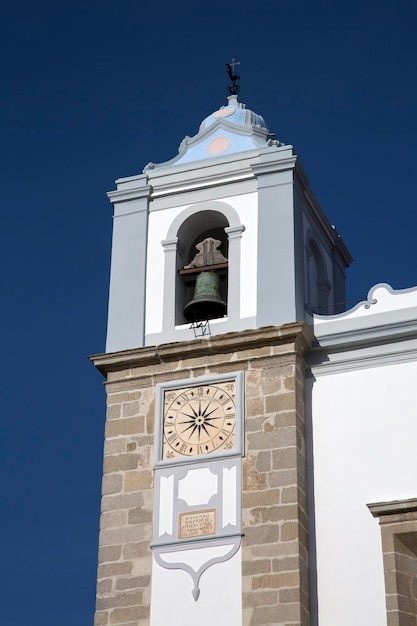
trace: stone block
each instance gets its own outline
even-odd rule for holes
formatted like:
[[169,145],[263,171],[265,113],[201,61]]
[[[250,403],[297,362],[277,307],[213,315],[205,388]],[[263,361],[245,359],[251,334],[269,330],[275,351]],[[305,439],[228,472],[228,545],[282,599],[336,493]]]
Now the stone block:
[[267,476],[263,473],[258,472],[256,469],[256,456],[252,454],[248,454],[245,459],[243,466],[243,489],[247,491],[256,491],[263,490],[267,488]]
[[122,379],[123,378],[116,379],[112,381],[108,379],[107,386],[107,393],[111,394],[119,392],[137,391],[137,390],[149,387],[153,385],[153,376],[142,376],[142,377]]
[[242,513],[242,527],[243,529],[254,525],[258,525],[262,522],[260,513],[258,509],[244,509]]
[[245,424],[245,429],[246,435],[251,433],[262,432],[266,432],[264,430],[269,428],[264,425],[269,422],[270,424],[270,418],[266,418],[263,414],[262,416],[258,417],[247,418]]
[[242,497],[242,507],[251,509],[257,506],[263,506],[274,505],[280,502],[280,489],[266,489],[266,490],[246,492],[243,492]]
[[291,427],[298,427],[297,417],[293,411],[281,411],[280,413],[274,414],[270,419],[275,430],[276,429]]
[[128,559],[138,559],[139,557],[150,556],[150,548],[148,542],[130,542],[123,546],[123,558]]
[[289,503],[297,501],[299,489],[295,486],[290,486],[288,487],[284,487],[281,492],[281,500],[283,504]]
[[285,542],[287,541],[291,541],[295,540],[299,538],[299,525],[297,521],[289,522],[284,523],[281,527],[281,541]]
[[279,529],[278,525],[274,525],[266,525],[249,527],[245,529],[244,538],[244,545],[247,546],[260,544],[273,543],[279,541]]
[[130,417],[134,416],[139,415],[140,411],[140,404],[138,400],[134,400],[136,401],[131,401],[123,403],[122,408],[122,417],[127,418],[125,417]]
[[152,556],[149,552],[149,555],[138,558],[134,560],[133,565],[132,574],[136,576],[140,576],[145,575],[149,573],[150,574],[152,570]]
[[281,557],[298,555],[299,551],[299,545],[297,539],[292,542],[279,542],[273,545],[259,546],[254,545],[252,548],[254,558],[275,557]]
[[117,437],[123,435],[129,435],[136,434],[144,432],[144,416],[139,417],[123,418],[106,422],[105,433],[105,437],[108,438]]
[[301,624],[300,615],[300,607],[298,603],[296,604],[292,604],[272,606],[258,607],[255,608],[252,618],[251,626],[275,626],[279,625],[286,626],[290,624],[298,625]]
[[104,474],[109,474],[127,470],[132,470],[137,469],[139,462],[139,455],[131,453],[130,454],[126,453],[127,454],[121,454],[105,456],[103,470]]
[[141,525],[129,526],[118,528],[103,529],[100,533],[99,542],[99,546],[108,545],[130,543],[134,541],[150,541],[152,536],[151,524],[139,524]]
[[119,404],[113,404],[115,405],[108,406],[106,414],[106,419],[109,420],[117,419],[121,417],[121,405]]
[[293,587],[298,587],[299,583],[299,577],[298,572],[286,572],[284,573],[270,574],[266,574],[258,576],[253,578],[252,584],[254,590],[261,589],[270,588],[277,589]]
[[114,593],[106,597],[97,598],[97,609],[100,610],[117,608],[122,607],[129,607],[139,605],[142,603],[143,597],[142,591],[126,591],[123,593]]
[[274,395],[278,393],[282,393],[286,386],[286,379],[292,379],[294,375],[294,367],[290,364],[285,366],[280,366],[272,368],[269,368],[262,373],[261,382],[261,386],[262,394],[266,396]]
[[147,587],[150,583],[150,576],[134,576],[136,577],[120,578],[116,581],[116,590],[122,590],[139,588],[143,588]]
[[[277,450],[272,450],[272,465],[274,470],[289,469],[298,467],[297,460],[298,462],[298,451],[294,444],[292,447],[284,448]],[[290,429],[283,429],[286,430],[292,430]],[[295,484],[298,481],[294,481]]]
[[109,455],[123,453],[126,451],[126,438],[119,438],[117,439],[107,439],[104,444],[104,456]]
[[266,591],[260,591],[256,593],[253,592],[249,593],[244,593],[242,597],[243,607],[250,606],[254,607],[257,606],[261,606],[276,605],[278,598],[278,592],[274,590],[270,590]]
[[248,398],[255,397],[259,397],[263,395],[261,386],[262,372],[257,370],[251,370],[246,373],[245,382],[246,394]]
[[120,475],[110,474],[112,475],[107,475],[103,476],[102,487],[102,494],[103,496],[111,494],[119,493],[121,491],[123,482],[122,476]]
[[[294,468],[274,471],[268,473],[268,484],[272,491],[273,490],[287,486],[292,486],[297,484],[298,471],[295,467]],[[290,459],[286,459],[286,454],[284,454],[284,458],[280,460],[285,464],[289,464]]]
[[126,378],[130,378],[131,375],[129,367],[123,365],[121,368],[114,371],[109,371],[107,374],[107,384],[126,379]]
[[250,576],[265,573],[271,573],[271,559],[256,559],[249,561],[242,561],[242,570],[243,576]]
[[103,579],[97,582],[97,596],[106,595],[104,594],[109,594],[112,590],[113,579],[111,578],[107,578],[109,579]]
[[107,405],[120,404],[131,401],[140,399],[142,395],[142,392],[138,390],[131,390],[131,391],[116,393],[107,394]]
[[[133,508],[137,506],[141,506],[144,500],[143,498],[143,494],[139,493],[124,493],[120,494],[110,494],[102,498],[102,511],[111,511],[119,509],[129,509]],[[115,477],[122,479],[122,475]],[[111,478],[114,476],[108,476],[105,478]]]
[[149,434],[153,434],[154,432],[155,418],[155,400],[153,397],[152,400],[146,413],[145,419],[146,423],[146,432]]
[[116,608],[110,612],[110,624],[122,624],[127,622],[145,618],[149,617],[149,607],[143,606],[131,606],[133,607],[120,608]]
[[129,472],[125,474],[124,481],[124,491],[139,491],[145,489],[151,489],[153,482],[153,475],[151,471],[147,470],[142,470],[144,471]]
[[105,512],[101,514],[100,524],[100,528],[105,529],[125,526],[127,523],[127,511],[123,510],[118,510],[114,511]]
[[253,607],[244,607],[242,613],[242,626],[250,626],[252,618],[253,611]]
[[277,413],[283,411],[295,410],[296,406],[296,393],[282,393],[277,395],[266,396],[265,401],[265,407],[266,413]]
[[107,611],[96,611],[94,618],[94,626],[106,626],[109,622],[108,623],[109,617],[109,612]]
[[125,574],[129,574],[132,570],[132,563],[125,561],[126,562],[111,563],[107,563],[99,564],[98,569],[98,579],[106,578],[119,575]]
[[299,560],[298,556],[285,556],[281,558],[272,558],[272,568],[273,572],[282,572],[297,571],[299,566]]
[[272,455],[270,450],[262,451],[257,454],[256,458],[255,467],[257,472],[266,472],[272,470]]
[[260,512],[261,512],[261,518],[263,523],[282,521],[280,520],[296,519],[297,511],[297,505],[286,505],[288,506],[276,505],[278,506],[263,507]]
[[300,602],[300,591],[296,586],[291,589],[279,589],[279,604],[290,604],[294,602]]
[[247,435],[248,445],[249,451],[278,449],[296,445],[296,429],[289,427],[287,428],[283,428],[271,430],[270,432],[254,433]]
[[130,510],[128,514],[128,524],[136,524],[152,522],[152,511],[144,509],[140,507],[135,508]]
[[110,546],[102,546],[99,550],[99,563],[118,561],[121,556],[121,549],[122,549],[121,545],[112,545]]
[[259,416],[263,416],[265,412],[265,401],[264,397],[255,397],[257,398],[247,399],[246,404],[246,417],[249,418]]

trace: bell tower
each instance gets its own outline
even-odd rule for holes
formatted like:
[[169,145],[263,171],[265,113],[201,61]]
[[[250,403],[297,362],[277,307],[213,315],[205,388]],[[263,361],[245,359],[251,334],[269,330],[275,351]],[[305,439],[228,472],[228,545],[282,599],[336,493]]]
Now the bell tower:
[[310,624],[306,443],[304,423],[304,357],[313,339],[308,323],[313,312],[338,313],[344,298],[344,271],[352,259],[335,229],[331,226],[310,189],[308,180],[292,146],[281,144],[262,118],[239,102],[235,75],[229,66],[231,83],[227,103],[204,119],[196,135],[182,140],[177,157],[163,164],[148,163],[142,174],[116,181],[117,189],[108,194],[114,208],[114,221],[106,353],[90,358],[107,379],[107,413],[97,597],[96,626],[159,626],[167,622],[174,626],[225,624],[231,625]]

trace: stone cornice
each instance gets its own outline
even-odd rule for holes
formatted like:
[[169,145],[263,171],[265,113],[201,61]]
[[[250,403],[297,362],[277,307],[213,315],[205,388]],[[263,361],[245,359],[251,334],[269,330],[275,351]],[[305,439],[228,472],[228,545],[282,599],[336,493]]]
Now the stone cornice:
[[259,329],[252,329],[242,332],[234,332],[202,339],[163,344],[159,346],[150,346],[111,353],[100,354],[89,357],[97,369],[104,375],[111,371],[115,371],[129,367],[143,367],[165,363],[176,362],[180,360],[240,352],[270,346],[289,345],[292,353],[296,353],[302,356],[309,350],[313,340],[313,335],[308,325],[302,322],[296,322],[279,326],[270,326]]
[[391,515],[395,515],[413,512],[417,512],[417,498],[411,498],[411,499],[391,501],[385,502],[373,503],[367,504],[367,506],[374,517],[382,517]]

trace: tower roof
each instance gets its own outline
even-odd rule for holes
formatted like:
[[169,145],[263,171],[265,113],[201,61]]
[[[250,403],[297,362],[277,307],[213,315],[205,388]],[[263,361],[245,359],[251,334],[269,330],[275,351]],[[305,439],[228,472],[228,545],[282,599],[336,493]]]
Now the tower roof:
[[181,143],[179,147],[178,155],[169,161],[159,164],[149,163],[144,170],[173,165],[188,163],[265,147],[267,145],[282,145],[276,139],[275,135],[270,132],[262,116],[247,108],[244,104],[240,102],[237,95],[229,95],[227,106],[222,106],[204,119],[201,123],[197,134],[192,137],[186,136]]

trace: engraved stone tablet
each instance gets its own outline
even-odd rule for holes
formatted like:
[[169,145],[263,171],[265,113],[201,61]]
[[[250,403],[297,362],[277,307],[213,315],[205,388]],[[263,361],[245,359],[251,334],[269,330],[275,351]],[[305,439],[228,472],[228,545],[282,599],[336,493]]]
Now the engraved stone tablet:
[[210,509],[206,510],[195,511],[191,513],[183,513],[179,514],[179,539],[185,539],[215,534],[216,530],[216,509]]

